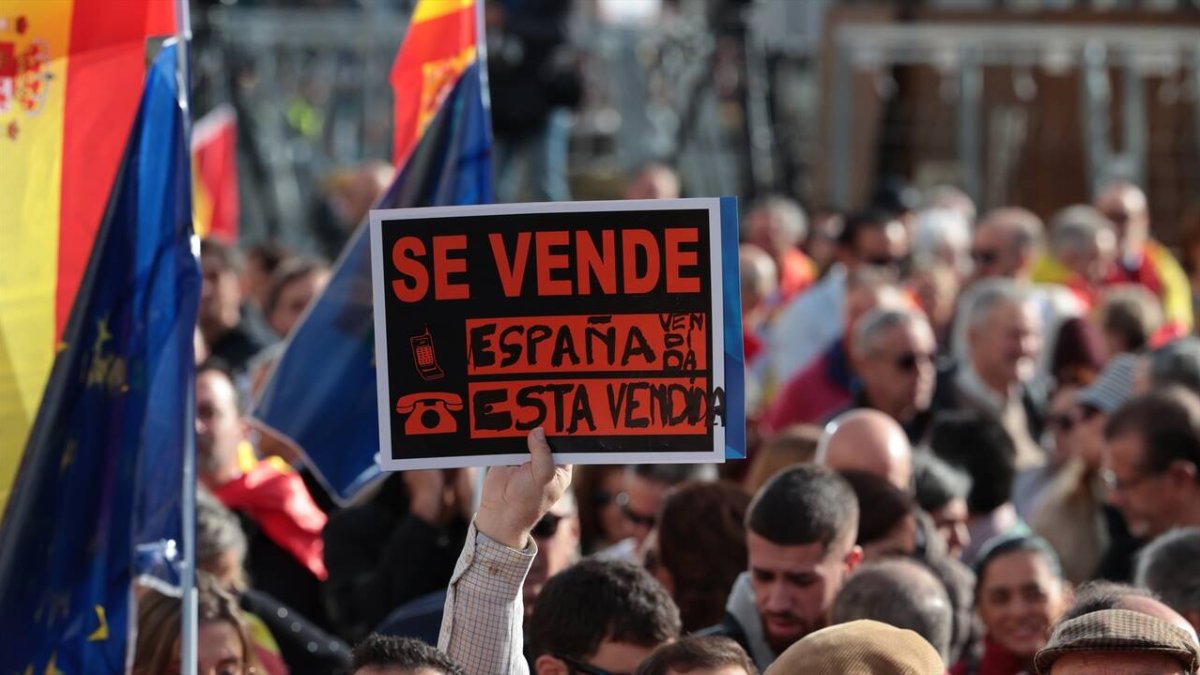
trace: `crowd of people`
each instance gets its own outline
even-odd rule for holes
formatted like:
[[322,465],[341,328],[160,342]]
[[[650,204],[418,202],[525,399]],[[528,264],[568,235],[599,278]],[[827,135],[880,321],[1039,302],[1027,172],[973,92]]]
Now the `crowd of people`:
[[[338,507],[287,444],[245,424],[242,415],[286,337],[329,278],[328,265],[261,243],[245,251],[210,240],[202,245],[203,288],[196,336],[200,673],[755,675],[759,673],[858,673],[1016,675],[1023,673],[1196,673],[1200,657],[1200,338],[1194,337],[1193,301],[1200,296],[1200,222],[1184,224],[1180,261],[1151,235],[1148,197],[1132,183],[1106,185],[1091,205],[1070,206],[1047,221],[1011,206],[979,214],[966,194],[947,186],[921,192],[889,182],[857,214],[807,213],[792,200],[776,196],[747,206],[742,218],[741,287],[747,385],[749,460],[719,465],[556,466],[542,430],[529,434],[530,462],[488,470],[479,496],[477,469],[392,473],[354,505]],[[178,664],[179,600],[141,588],[135,674],[161,673]],[[655,164],[630,180],[630,196],[678,197],[679,182],[669,168]]]

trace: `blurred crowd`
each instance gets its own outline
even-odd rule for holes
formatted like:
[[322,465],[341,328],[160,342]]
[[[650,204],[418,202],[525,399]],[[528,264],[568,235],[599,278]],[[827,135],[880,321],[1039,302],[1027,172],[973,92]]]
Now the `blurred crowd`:
[[[1127,673],[1196,673],[1200,588],[1200,339],[1194,336],[1193,299],[1200,296],[1200,217],[1183,213],[1179,256],[1153,238],[1146,193],[1130,183],[1107,184],[1092,203],[1067,207],[1046,221],[1016,205],[978,214],[970,197],[949,186],[920,191],[889,179],[858,213],[810,212],[781,195],[742,206],[740,263],[749,427],[748,461],[714,465],[554,466],[544,434],[530,434],[531,464],[492,469],[482,484],[474,469],[391,473],[353,505],[338,507],[289,444],[247,424],[242,415],[291,332],[330,277],[329,265],[264,242],[242,249],[209,239],[201,247],[203,286],[197,332],[198,563],[200,570],[200,665],[203,673],[685,674],[830,673],[1077,674],[1128,662]],[[160,673],[178,663],[179,600],[143,588],[134,673]],[[670,166],[650,165],[630,177],[627,196],[646,199],[679,197],[680,181]]]

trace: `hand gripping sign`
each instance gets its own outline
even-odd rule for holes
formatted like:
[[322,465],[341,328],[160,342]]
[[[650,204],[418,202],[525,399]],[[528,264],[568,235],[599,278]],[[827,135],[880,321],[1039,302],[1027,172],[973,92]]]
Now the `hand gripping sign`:
[[743,375],[738,281],[736,205],[732,199],[523,204],[372,211],[370,219],[382,467],[391,470],[519,463],[528,458],[524,436],[536,426],[544,427],[559,461],[575,463],[710,462],[744,456]]

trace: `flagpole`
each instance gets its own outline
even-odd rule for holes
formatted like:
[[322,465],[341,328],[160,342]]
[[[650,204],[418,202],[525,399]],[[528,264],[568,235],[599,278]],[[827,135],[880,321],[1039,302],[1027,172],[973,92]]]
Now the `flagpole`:
[[[196,514],[196,462],[195,427],[184,429],[181,502],[183,558],[180,583],[182,592],[180,652],[181,675],[197,675],[198,628],[197,613],[198,596],[196,586],[195,552]],[[190,153],[191,141],[190,80],[190,40],[192,35],[188,0],[175,0],[175,11],[179,73],[179,97],[182,114],[185,151]],[[185,410],[195,410],[195,389],[193,378],[185,378]],[[198,251],[189,214],[188,223],[179,225],[185,226],[192,239],[194,254]],[[191,190],[190,182],[186,189]]]

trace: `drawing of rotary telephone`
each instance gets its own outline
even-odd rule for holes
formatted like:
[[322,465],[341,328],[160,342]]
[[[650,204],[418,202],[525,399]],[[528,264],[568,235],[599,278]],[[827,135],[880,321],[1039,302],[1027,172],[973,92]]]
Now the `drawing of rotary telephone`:
[[456,394],[445,392],[430,392],[406,395],[399,398],[396,404],[396,413],[409,415],[404,428],[406,435],[413,436],[418,435],[451,434],[457,432],[457,421],[451,412],[463,410],[463,399]]

